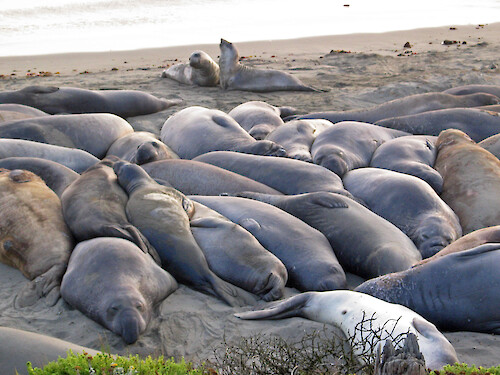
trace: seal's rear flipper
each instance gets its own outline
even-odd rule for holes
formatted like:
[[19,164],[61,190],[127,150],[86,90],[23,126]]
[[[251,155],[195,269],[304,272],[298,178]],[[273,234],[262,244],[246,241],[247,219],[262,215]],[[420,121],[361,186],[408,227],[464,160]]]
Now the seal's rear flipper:
[[237,318],[248,320],[271,319],[279,319],[291,317],[302,317],[302,310],[307,304],[312,296],[312,292],[304,292],[282,301],[269,304],[270,307],[262,310],[242,312],[234,314]]

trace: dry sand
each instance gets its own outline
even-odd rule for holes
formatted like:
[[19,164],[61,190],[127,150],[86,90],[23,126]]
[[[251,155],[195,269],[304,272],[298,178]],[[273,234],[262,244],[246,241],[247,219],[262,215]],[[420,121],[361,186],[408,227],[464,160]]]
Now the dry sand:
[[[294,106],[302,112],[363,108],[407,95],[441,90],[465,84],[500,84],[500,23],[481,26],[475,25],[433,28],[378,34],[359,34],[276,41],[266,41],[236,44],[245,63],[251,66],[287,70],[307,84],[330,91],[324,93],[278,92],[263,94],[186,86],[160,77],[162,70],[171,64],[186,61],[193,50],[202,49],[215,59],[218,55],[218,44],[118,52],[71,54],[25,57],[0,57],[0,90],[16,90],[29,85],[72,86],[93,89],[139,89],[165,98],[183,98],[184,104],[155,114],[127,119],[138,130],[148,130],[157,133],[168,116],[184,107],[198,105],[228,111],[240,103],[252,100],[262,100],[274,105]],[[236,311],[213,298],[182,287],[163,302],[148,329],[135,344],[126,347],[120,338],[70,307],[62,300],[49,309],[42,300],[33,307],[17,310],[13,308],[13,298],[26,281],[19,271],[0,264],[0,325],[42,333],[100,350],[103,343],[114,353],[160,354],[197,360],[211,356],[215,347],[220,345],[224,335],[229,342],[258,332],[275,333],[294,339],[311,329],[321,329],[323,325],[298,318],[263,322],[240,321],[231,315]],[[490,366],[500,364],[500,336],[466,332],[444,333],[455,347],[461,361],[471,364]],[[449,46],[440,44],[445,40],[461,42]],[[49,76],[26,76],[38,72]],[[352,277],[351,286],[361,281]],[[412,48],[402,48],[407,41]],[[351,53],[329,52],[343,50]]]

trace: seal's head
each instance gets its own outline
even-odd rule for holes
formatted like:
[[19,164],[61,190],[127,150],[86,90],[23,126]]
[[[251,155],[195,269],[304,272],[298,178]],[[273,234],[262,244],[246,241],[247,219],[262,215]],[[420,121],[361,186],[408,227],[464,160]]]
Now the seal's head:
[[346,155],[345,151],[335,146],[331,146],[321,154],[314,157],[314,163],[322,166],[328,169],[336,174],[341,177],[350,170],[348,163],[346,159]]
[[136,164],[133,164],[122,160],[114,163],[113,169],[116,175],[117,175],[118,181],[122,188],[127,192],[129,196],[137,189],[146,184],[151,183],[157,183],[148,175],[146,171]]
[[436,147],[439,152],[441,150],[445,147],[462,143],[475,143],[467,134],[460,130],[451,128],[451,129],[442,130],[436,142]]

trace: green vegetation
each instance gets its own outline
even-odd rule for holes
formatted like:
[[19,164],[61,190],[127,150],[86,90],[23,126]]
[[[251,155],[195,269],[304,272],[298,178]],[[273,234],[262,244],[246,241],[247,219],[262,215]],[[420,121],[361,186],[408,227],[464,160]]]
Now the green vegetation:
[[462,375],[500,375],[500,365],[495,367],[487,368],[480,367],[478,368],[474,365],[468,365],[464,363],[462,364],[456,364],[452,366],[450,365],[445,366],[442,371],[432,371],[429,375],[453,375],[457,374]]

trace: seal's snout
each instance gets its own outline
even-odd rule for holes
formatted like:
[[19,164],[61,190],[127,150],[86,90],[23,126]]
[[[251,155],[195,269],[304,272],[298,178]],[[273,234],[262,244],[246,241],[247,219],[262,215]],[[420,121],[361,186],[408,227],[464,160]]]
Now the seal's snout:
[[134,159],[135,163],[139,165],[158,160],[159,156],[157,143],[149,142],[140,146],[137,151]]
[[138,340],[139,336],[145,329],[145,324],[141,316],[135,311],[127,310],[122,313],[119,318],[120,330],[119,334],[121,335],[126,344],[133,344]]

